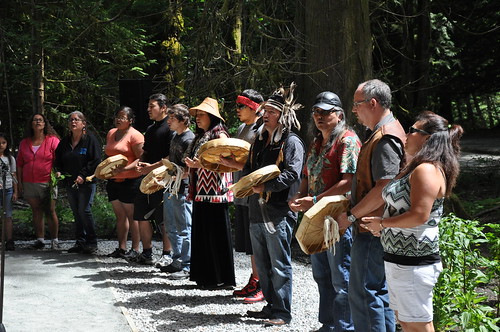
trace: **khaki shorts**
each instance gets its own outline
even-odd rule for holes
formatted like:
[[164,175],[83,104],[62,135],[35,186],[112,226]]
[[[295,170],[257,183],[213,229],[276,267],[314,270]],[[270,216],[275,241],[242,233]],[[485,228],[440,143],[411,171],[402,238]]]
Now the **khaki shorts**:
[[[37,183],[23,182],[23,195],[25,199],[29,199],[31,198],[43,200],[48,199],[50,199],[49,184],[47,183]],[[53,187],[53,198],[56,199],[58,191],[56,186],[54,189]]]

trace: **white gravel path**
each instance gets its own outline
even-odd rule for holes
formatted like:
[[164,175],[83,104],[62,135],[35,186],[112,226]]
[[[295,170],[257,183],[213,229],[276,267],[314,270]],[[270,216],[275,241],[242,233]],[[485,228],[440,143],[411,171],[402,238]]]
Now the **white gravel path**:
[[[113,241],[99,241],[98,260],[109,285],[114,291],[118,303],[135,331],[232,331],[236,332],[245,331],[298,331],[303,332],[315,330],[320,327],[317,317],[318,313],[318,293],[316,284],[313,279],[310,264],[293,261],[293,295],[292,312],[293,318],[291,324],[280,327],[264,327],[262,321],[246,317],[246,310],[260,310],[264,304],[243,304],[241,300],[233,299],[231,290],[218,290],[214,291],[197,289],[195,283],[188,280],[175,281],[168,278],[166,274],[153,267],[130,264],[121,259],[107,258],[104,254],[111,252],[117,244]],[[250,274],[250,262],[249,257],[241,253],[234,253],[236,280],[238,288],[245,285]],[[161,252],[160,242],[155,242],[154,246],[157,254]]]

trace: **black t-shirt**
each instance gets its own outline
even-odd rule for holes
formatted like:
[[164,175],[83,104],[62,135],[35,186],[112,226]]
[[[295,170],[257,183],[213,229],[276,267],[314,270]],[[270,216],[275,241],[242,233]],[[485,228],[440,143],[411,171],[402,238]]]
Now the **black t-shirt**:
[[151,125],[147,129],[145,135],[145,141],[143,147],[144,152],[142,157],[142,161],[146,162],[151,164],[159,161],[163,158],[169,156],[170,144],[172,139],[173,133],[170,129],[167,122],[168,117],[166,117],[162,120],[156,121]]
[[[169,160],[179,166],[185,167],[186,166],[183,160],[185,151],[186,151],[191,143],[195,137],[194,133],[190,129],[180,134],[174,133],[170,146]],[[188,178],[182,180],[182,183],[179,190],[179,193],[183,193],[187,194],[188,182]]]

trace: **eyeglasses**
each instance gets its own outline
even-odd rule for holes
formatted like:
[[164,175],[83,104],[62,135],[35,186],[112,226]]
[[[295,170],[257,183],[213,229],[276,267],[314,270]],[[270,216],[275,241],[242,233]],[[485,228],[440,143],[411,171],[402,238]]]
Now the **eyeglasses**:
[[42,123],[46,122],[42,119],[38,119],[40,118],[36,119],[33,119],[32,122],[38,123]]
[[312,114],[315,115],[323,116],[327,116],[336,111],[333,109],[329,110],[325,110],[320,108],[316,108],[312,110]]
[[370,99],[365,99],[365,100],[357,102],[353,102],[353,108],[355,108],[360,107],[358,106],[362,104],[370,101]]
[[426,131],[416,128],[412,126],[410,126],[408,132],[409,134],[418,133],[425,135],[432,135]]
[[83,121],[81,119],[77,118],[72,118],[68,119],[68,121],[69,123],[74,122],[78,122]]
[[238,109],[242,109],[248,106],[245,105],[243,104],[236,104],[236,108]]
[[125,117],[115,117],[115,120],[124,121],[129,121],[129,119]]

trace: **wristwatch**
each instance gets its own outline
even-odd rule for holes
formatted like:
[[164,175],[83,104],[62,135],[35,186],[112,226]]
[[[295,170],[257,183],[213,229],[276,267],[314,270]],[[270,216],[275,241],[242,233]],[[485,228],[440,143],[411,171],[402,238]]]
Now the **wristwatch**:
[[350,223],[352,223],[356,222],[357,218],[352,214],[351,213],[349,210],[347,213],[347,218]]

